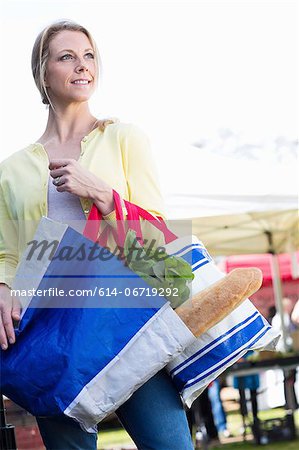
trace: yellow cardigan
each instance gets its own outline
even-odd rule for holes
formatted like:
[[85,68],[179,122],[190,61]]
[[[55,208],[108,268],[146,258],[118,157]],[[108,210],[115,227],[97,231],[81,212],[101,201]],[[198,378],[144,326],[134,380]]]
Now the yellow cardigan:
[[[47,197],[49,174],[47,153],[41,144],[34,143],[10,156],[0,164],[0,283],[5,283],[11,287],[18,263],[27,243],[33,238],[37,226],[42,216],[47,216]],[[97,128],[82,139],[81,143],[80,164],[102,179],[118,192],[123,199],[133,202],[155,215],[164,216],[164,205],[159,186],[156,168],[152,156],[149,141],[146,135],[135,125],[116,122],[106,126],[104,130]],[[92,203],[91,200],[80,198],[81,206],[87,218]],[[108,221],[115,218],[114,212],[104,217]],[[146,223],[142,231],[146,234],[145,228],[149,226]]]

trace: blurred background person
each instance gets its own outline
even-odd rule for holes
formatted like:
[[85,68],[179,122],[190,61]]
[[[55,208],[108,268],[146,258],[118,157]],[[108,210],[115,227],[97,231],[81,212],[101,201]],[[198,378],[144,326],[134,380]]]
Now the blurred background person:
[[[295,321],[298,319],[299,311],[298,300],[294,307],[294,302],[290,298],[286,297],[282,299],[283,311],[283,318],[286,335],[286,340],[287,348],[285,348],[284,343],[282,339],[279,340],[276,347],[277,351],[284,352],[291,351],[293,348],[293,335],[296,330],[298,330],[298,326]],[[288,370],[283,370],[284,374],[284,384],[285,408],[294,410],[298,408],[298,396],[295,391],[295,386],[297,373],[297,369],[292,369]],[[274,315],[272,322],[272,327],[281,332],[282,328],[282,321],[279,312],[276,312],[275,317]]]
[[[296,325],[291,318],[293,311],[294,307],[294,303],[289,297],[285,297],[282,299],[283,315],[283,320],[286,336],[286,340],[287,348],[285,348],[284,343],[282,339],[279,340],[276,347],[277,351],[281,351],[284,352],[292,348],[292,339],[291,334],[297,329]],[[272,320],[272,327],[278,331],[282,332],[282,319],[279,311],[277,311]]]
[[226,414],[220,394],[221,390],[221,385],[219,379],[216,379],[209,385],[208,390],[208,394],[211,405],[214,420],[218,433],[220,437],[224,437],[226,438],[231,436],[231,434],[227,427],[227,419]]
[[298,299],[295,305],[291,314],[291,320],[294,326],[295,325],[298,329],[299,325],[299,299]]

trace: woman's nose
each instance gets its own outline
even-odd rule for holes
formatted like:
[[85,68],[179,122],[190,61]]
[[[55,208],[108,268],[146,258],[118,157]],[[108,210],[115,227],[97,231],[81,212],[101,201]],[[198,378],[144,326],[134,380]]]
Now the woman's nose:
[[76,72],[83,72],[88,71],[88,67],[82,62],[80,62],[76,67]]

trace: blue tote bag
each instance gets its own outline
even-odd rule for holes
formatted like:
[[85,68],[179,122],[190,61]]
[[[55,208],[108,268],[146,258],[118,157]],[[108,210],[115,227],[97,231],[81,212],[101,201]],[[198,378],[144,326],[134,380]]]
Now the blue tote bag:
[[[96,424],[126,401],[134,391],[160,370],[175,356],[196,339],[171,307],[164,297],[152,295],[148,284],[134,273],[117,257],[68,226],[43,217],[38,226],[33,241],[46,244],[32,253],[32,245],[26,249],[18,268],[13,287],[18,293],[23,306],[23,313],[16,334],[16,343],[1,353],[1,392],[35,416],[54,416],[62,413],[77,420],[82,428],[90,432],[94,431]],[[82,254],[93,248],[93,258],[102,251],[106,255],[99,260],[89,261],[87,256]],[[90,295],[82,296],[83,291]]]

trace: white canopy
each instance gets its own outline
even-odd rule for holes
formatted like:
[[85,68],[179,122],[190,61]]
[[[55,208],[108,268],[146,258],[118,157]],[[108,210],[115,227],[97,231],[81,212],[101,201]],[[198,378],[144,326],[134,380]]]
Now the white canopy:
[[285,164],[281,162],[273,164],[266,160],[235,159],[216,155],[190,146],[185,151],[183,157],[173,161],[172,170],[179,172],[172,177],[173,183],[168,181],[166,189],[166,200],[169,219],[192,219],[192,232],[203,241],[212,255],[225,255],[274,252],[279,253],[291,251],[299,248],[298,187],[298,177],[296,161],[292,164]]
[[213,255],[226,255],[266,253],[276,253],[291,252],[299,248],[299,222],[297,210],[278,210],[242,213],[231,215],[224,215],[205,217],[192,218],[192,233],[196,235],[202,240],[209,251]]
[[282,336],[285,349],[287,349],[282,304],[282,296],[280,278],[277,260],[275,254],[285,252],[291,252],[299,248],[298,185],[298,163],[295,159],[293,164],[285,164],[281,161],[275,162],[261,158],[260,160],[242,159],[235,159],[214,154],[195,148],[187,148],[176,167],[175,161],[172,162],[172,170],[178,168],[177,172],[173,177],[173,185],[168,181],[166,196],[169,219],[192,219],[192,231],[204,244],[212,255],[221,255],[225,256],[237,254],[264,253],[273,253],[272,268],[276,306],[281,316],[282,322]]

